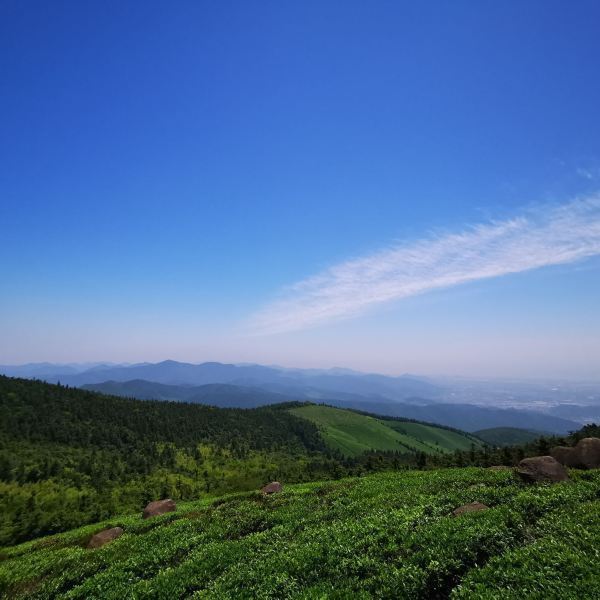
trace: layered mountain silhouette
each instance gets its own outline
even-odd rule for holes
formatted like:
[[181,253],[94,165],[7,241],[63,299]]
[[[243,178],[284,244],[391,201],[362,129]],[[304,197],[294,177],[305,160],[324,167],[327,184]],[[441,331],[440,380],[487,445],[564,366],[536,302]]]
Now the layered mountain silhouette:
[[215,406],[222,408],[254,408],[267,405],[289,402],[291,397],[256,388],[217,383],[198,386],[162,384],[139,379],[125,382],[108,381],[100,384],[84,384],[81,388],[107,394],[146,400],[180,401]]
[[213,362],[193,364],[168,360],[163,362],[128,365],[95,364],[87,368],[77,365],[32,364],[15,367],[0,367],[0,372],[8,375],[35,378],[127,397],[191,402],[223,407],[249,408],[295,400],[307,400],[389,416],[401,417],[435,423],[472,432],[493,427],[515,427],[544,432],[565,433],[578,429],[579,424],[560,415],[554,415],[530,410],[506,409],[444,401],[444,388],[424,378],[408,375],[393,377],[383,375],[358,373],[347,369],[295,369],[249,364],[238,365]]
[[69,385],[77,386],[108,381],[124,382],[138,379],[172,385],[201,385],[219,383],[261,388],[278,393],[306,395],[310,393],[313,398],[325,397],[331,392],[399,400],[416,396],[430,398],[438,398],[443,389],[425,380],[411,376],[390,377],[382,375],[356,373],[341,369],[326,370],[298,369],[287,369],[257,365],[238,365],[213,362],[193,364],[168,360],[158,363],[146,363],[122,366],[102,365],[77,373],[70,372],[64,367],[58,365],[54,374],[50,365],[44,365],[43,370],[37,365],[28,365],[21,367],[0,367],[0,372],[9,376],[36,377],[52,383],[60,382]]

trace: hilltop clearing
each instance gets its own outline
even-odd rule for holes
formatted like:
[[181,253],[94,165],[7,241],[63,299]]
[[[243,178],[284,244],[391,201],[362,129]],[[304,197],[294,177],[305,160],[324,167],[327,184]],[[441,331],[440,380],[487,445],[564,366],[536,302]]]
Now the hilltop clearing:
[[327,444],[348,456],[354,456],[373,450],[381,450],[433,454],[445,453],[456,450],[467,450],[472,446],[479,448],[483,446],[482,441],[466,433],[422,423],[389,419],[321,405],[308,405],[294,408],[289,411],[295,415],[309,420],[317,425]]

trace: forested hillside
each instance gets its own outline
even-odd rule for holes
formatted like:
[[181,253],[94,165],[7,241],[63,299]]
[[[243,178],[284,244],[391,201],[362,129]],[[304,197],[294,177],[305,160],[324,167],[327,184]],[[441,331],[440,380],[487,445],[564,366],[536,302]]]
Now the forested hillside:
[[499,427],[484,429],[474,432],[475,435],[490,445],[499,447],[504,446],[511,446],[531,442],[544,434],[542,432],[510,427]]
[[0,500],[4,509],[0,515],[0,544],[61,530],[139,507],[152,498],[166,495],[189,499],[216,492],[255,488],[276,475],[290,482],[335,476],[340,468],[339,461],[325,443],[314,424],[290,414],[287,410],[263,408],[254,410],[224,409],[181,403],[128,400],[41,382],[0,377]]
[[[574,439],[541,439],[524,446],[496,449],[485,447],[467,434],[420,423],[385,419],[319,405],[292,403],[254,409],[221,409],[179,402],[137,401],[37,381],[0,377],[0,499],[3,509],[0,515],[0,545],[18,542],[142,508],[149,500],[165,497],[191,501],[233,491],[256,489],[269,480],[279,479],[288,483],[331,479],[389,469],[502,464],[516,464],[523,456],[546,453],[551,444],[573,443]],[[588,427],[588,435],[598,435]]]
[[[255,489],[271,479],[281,479],[287,482],[309,481],[427,463],[426,455],[442,454],[443,446],[423,441],[393,428],[403,425],[401,421],[390,421],[388,426],[368,416],[327,407],[313,407],[320,414],[339,413],[343,421],[351,421],[356,427],[345,433],[353,450],[344,454],[329,433],[302,414],[294,414],[294,410],[312,410],[308,405],[290,403],[248,410],[216,408],[179,402],[139,401],[30,380],[0,377],[0,498],[3,508],[0,518],[0,545],[60,531],[141,507],[149,500],[165,496],[189,500],[230,491]],[[375,437],[369,429],[374,421],[390,438]],[[431,434],[437,428],[421,426]],[[450,433],[440,430],[442,437]]]

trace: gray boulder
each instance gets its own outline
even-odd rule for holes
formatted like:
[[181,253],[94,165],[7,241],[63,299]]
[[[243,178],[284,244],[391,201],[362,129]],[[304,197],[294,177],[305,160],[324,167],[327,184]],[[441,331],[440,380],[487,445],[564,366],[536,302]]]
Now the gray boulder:
[[123,529],[120,527],[113,527],[99,532],[92,536],[87,545],[87,549],[92,549],[99,548],[119,537],[123,534]]
[[519,476],[525,481],[529,483],[542,482],[556,482],[565,481],[569,479],[566,469],[556,459],[551,456],[539,456],[524,459],[520,461],[516,471]]
[[142,517],[145,519],[164,514],[168,512],[172,512],[176,510],[176,503],[171,499],[164,499],[151,502],[147,505],[143,512]]
[[276,493],[282,491],[282,484],[279,482],[275,481],[268,484],[261,489],[261,491],[265,494],[271,494]]
[[577,459],[576,455],[575,448],[562,446],[556,446],[558,447],[553,447],[550,451],[551,456],[564,466],[572,467],[577,466]]
[[550,454],[559,462],[563,465],[570,467],[585,469],[591,469],[600,468],[600,438],[589,437],[581,439],[575,447],[553,447]]
[[591,469],[600,468],[600,438],[595,438],[592,437],[581,439],[575,447],[575,452],[577,464],[580,468]]

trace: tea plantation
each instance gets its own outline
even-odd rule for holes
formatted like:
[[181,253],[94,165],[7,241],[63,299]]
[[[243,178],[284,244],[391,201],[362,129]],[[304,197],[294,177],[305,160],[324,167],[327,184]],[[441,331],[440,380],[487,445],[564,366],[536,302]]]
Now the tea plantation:
[[406,453],[422,452],[428,454],[446,453],[456,450],[468,450],[472,447],[479,448],[483,447],[483,441],[465,432],[428,424],[397,419],[369,415],[328,406],[311,404],[294,408],[288,411],[317,425],[321,434],[329,446],[347,456],[358,456],[362,453],[373,450],[394,451]]
[[[600,598],[600,471],[571,471],[571,482],[526,486],[515,479],[511,471],[467,468],[381,473],[335,481],[284,486],[284,491],[268,496],[257,492],[230,494],[216,499],[180,504],[176,512],[142,521],[139,515],[123,517],[2,550],[0,562],[0,592],[7,598],[123,599],[128,598],[304,598],[508,599],[512,598],[563,599]],[[85,549],[89,536],[108,526],[121,526],[126,533],[98,550]],[[452,517],[452,512],[457,506],[476,501],[489,505],[489,510]]]

